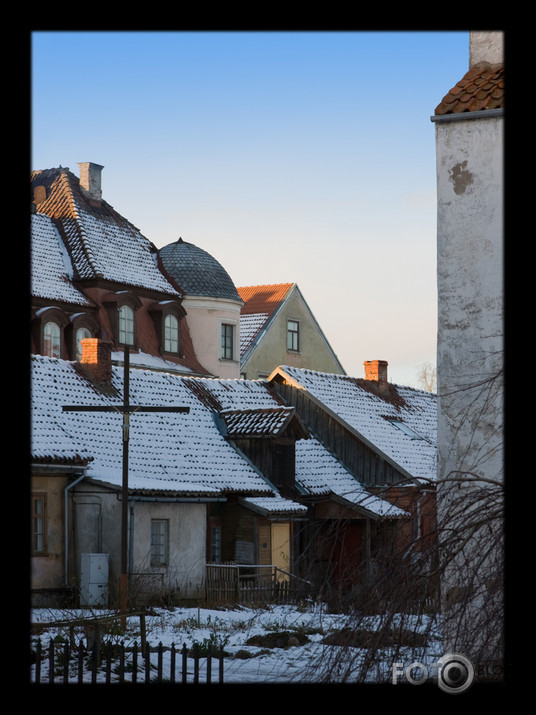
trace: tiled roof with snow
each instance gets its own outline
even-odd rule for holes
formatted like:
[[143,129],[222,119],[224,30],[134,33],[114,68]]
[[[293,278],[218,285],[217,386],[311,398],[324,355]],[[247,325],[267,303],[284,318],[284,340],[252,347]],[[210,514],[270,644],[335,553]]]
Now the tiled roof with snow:
[[224,419],[228,437],[235,438],[243,436],[254,437],[273,437],[282,433],[295,413],[295,409],[291,407],[282,407],[250,409],[242,410],[225,410],[220,412],[220,416]]
[[263,327],[267,324],[295,284],[291,283],[282,283],[240,287],[236,288],[244,304],[241,309],[240,328],[240,354],[242,358],[257,339]]
[[296,480],[305,494],[316,495],[328,495],[332,494],[355,506],[379,516],[399,517],[408,515],[404,511],[394,506],[386,500],[372,494],[363,487],[344,467],[335,457],[328,452],[318,440],[312,438],[305,440],[297,440],[296,445]]
[[[269,495],[273,492],[262,477],[221,435],[215,425],[211,412],[184,384],[191,379],[165,373],[133,369],[130,373],[130,405],[189,406],[190,413],[136,413],[130,417],[129,468],[129,488],[138,492],[166,491],[171,494],[209,496],[232,492],[250,495]],[[113,367],[113,385],[119,393],[116,398],[98,393],[85,378],[80,375],[73,363],[43,356],[33,356],[32,375],[32,458],[41,462],[48,458],[53,462],[55,455],[78,455],[82,458],[92,459],[87,468],[87,477],[117,486],[122,483],[122,416],[117,412],[63,412],[62,405],[119,405],[122,401],[123,369]]]
[[50,218],[43,214],[32,214],[31,219],[31,291],[32,297],[84,306],[92,305],[90,301],[72,284],[73,271],[71,262],[56,228]]
[[101,201],[99,206],[93,205],[82,193],[78,178],[67,169],[61,168],[32,172],[32,187],[41,186],[46,187],[47,197],[38,204],[38,212],[46,214],[57,220],[67,243],[76,278],[81,280],[98,278],[175,296],[180,294],[165,277],[158,267],[156,249],[140,232],[137,228],[119,214],[106,201]]
[[437,424],[437,396],[433,393],[397,385],[391,385],[389,395],[385,397],[372,387],[369,380],[285,366],[280,366],[279,371],[321,403],[340,419],[412,477],[417,479],[436,480]]
[[240,357],[242,358],[253,342],[262,328],[268,320],[268,313],[256,313],[254,314],[241,314],[240,319]]

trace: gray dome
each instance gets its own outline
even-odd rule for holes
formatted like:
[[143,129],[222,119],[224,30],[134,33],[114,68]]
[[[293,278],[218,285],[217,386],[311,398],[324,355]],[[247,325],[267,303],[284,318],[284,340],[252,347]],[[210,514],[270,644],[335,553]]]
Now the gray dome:
[[186,242],[180,238],[175,242],[167,245],[159,250],[159,255],[165,269],[186,295],[205,296],[241,301],[240,297],[231,278],[219,262],[208,253],[193,244]]

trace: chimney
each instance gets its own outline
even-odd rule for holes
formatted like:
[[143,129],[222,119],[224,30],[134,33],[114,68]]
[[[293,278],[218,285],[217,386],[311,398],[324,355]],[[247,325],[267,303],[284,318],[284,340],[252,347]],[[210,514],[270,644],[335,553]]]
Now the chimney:
[[482,62],[486,62],[492,65],[497,64],[502,64],[504,61],[504,39],[503,32],[477,31],[471,31],[469,43],[469,64],[470,68]]
[[81,365],[85,367],[96,384],[110,384],[112,376],[112,362],[111,358],[112,346],[112,342],[93,338],[85,338],[80,341],[82,350]]
[[79,181],[81,188],[87,192],[89,199],[99,205],[102,199],[101,182],[101,173],[104,166],[89,162],[79,163],[78,164],[80,171],[80,177]]
[[377,383],[377,386],[380,392],[388,392],[389,388],[388,381],[388,362],[383,360],[364,361],[365,375],[365,379],[373,381]]

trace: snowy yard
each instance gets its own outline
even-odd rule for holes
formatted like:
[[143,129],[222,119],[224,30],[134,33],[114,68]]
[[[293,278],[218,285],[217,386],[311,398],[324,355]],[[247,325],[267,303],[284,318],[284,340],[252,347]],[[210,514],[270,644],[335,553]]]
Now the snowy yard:
[[[224,648],[224,683],[232,684],[263,683],[267,684],[310,683],[326,682],[326,667],[330,665],[328,682],[356,682],[358,669],[367,653],[367,649],[353,646],[344,648],[337,644],[336,635],[351,625],[348,615],[329,613],[323,605],[312,604],[304,609],[291,606],[273,606],[260,609],[243,607],[231,610],[198,608],[153,609],[146,619],[146,638],[152,647],[157,647],[161,642],[165,649],[174,644],[178,651],[185,644],[189,649],[197,643],[200,647],[210,645]],[[39,629],[40,633],[32,635],[32,650],[39,639],[45,650],[52,637],[60,644],[69,639],[69,629],[65,627],[46,627],[50,621],[75,619],[88,614],[80,610],[33,609],[31,616],[32,624],[42,624]],[[403,654],[387,647],[381,651],[372,672],[368,677],[368,682],[391,682],[394,662],[401,660]],[[128,646],[140,641],[139,618],[132,617],[127,620],[126,632],[106,635],[105,639]],[[432,662],[440,656],[441,643],[437,635],[429,632],[426,637],[426,646],[419,651],[421,663],[425,657]],[[416,632],[429,630],[428,619],[405,618],[404,627],[410,626]],[[380,619],[372,616],[359,623],[373,632]],[[164,650],[163,673],[169,673],[170,650]],[[41,666],[41,682],[48,682],[48,661]],[[76,628],[74,641],[86,640],[82,628]],[[407,648],[405,662],[414,662],[415,652]],[[214,661],[212,681],[217,682],[217,666]],[[104,671],[98,673],[97,682],[104,682]],[[203,679],[204,659],[200,666],[200,683]],[[31,682],[35,677],[35,665],[31,665]],[[83,680],[90,682],[91,676],[89,672]],[[76,674],[76,661],[71,669]]]

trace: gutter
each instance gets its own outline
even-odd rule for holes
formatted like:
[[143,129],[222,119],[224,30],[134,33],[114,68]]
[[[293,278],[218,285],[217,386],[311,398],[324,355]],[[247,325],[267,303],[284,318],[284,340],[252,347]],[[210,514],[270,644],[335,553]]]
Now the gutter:
[[437,123],[458,121],[476,119],[483,119],[501,117],[504,115],[504,108],[494,108],[496,109],[483,110],[468,112],[455,113],[443,115],[434,115],[430,117],[430,120]]
[[64,574],[65,588],[69,588],[68,577],[68,569],[69,547],[69,531],[68,508],[68,496],[70,490],[84,479],[86,475],[84,474],[68,485],[66,487],[64,493],[64,513],[65,535]]

